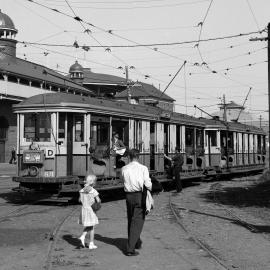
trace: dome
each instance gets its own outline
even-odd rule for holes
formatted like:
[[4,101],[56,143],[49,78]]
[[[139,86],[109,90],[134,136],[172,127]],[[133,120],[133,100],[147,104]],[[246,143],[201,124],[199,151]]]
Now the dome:
[[77,60],[76,61],[73,65],[72,64],[69,70],[69,73],[78,72],[83,72],[83,67],[79,64]]
[[16,30],[13,22],[9,16],[5,14],[0,10],[0,29],[7,29],[13,30],[16,32],[18,31]]

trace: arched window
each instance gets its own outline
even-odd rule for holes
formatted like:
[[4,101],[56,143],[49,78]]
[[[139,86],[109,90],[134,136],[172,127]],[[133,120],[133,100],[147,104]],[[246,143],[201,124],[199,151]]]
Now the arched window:
[[2,116],[0,116],[0,140],[6,139],[7,137],[7,130],[9,126],[8,119],[7,121],[6,117]]

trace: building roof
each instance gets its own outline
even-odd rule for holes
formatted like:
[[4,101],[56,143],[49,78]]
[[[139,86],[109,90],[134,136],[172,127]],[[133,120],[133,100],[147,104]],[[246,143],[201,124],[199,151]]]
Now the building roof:
[[[231,102],[227,104],[226,107],[228,109],[244,109],[244,107],[243,106],[238,104],[233,101],[229,101]],[[225,106],[222,104],[220,104],[220,107],[222,108]]]
[[[175,101],[174,99],[165,94],[164,93],[161,97],[162,92],[154,86],[152,85],[141,82],[137,82],[136,85],[132,86],[130,89],[131,97],[136,98],[152,98],[159,99],[163,100],[171,102]],[[125,90],[121,92],[116,94],[115,98],[127,98],[127,90]]]
[[83,72],[83,67],[79,64],[77,60],[76,60],[74,64],[72,65],[71,66],[69,70],[69,73],[76,72]]
[[13,22],[9,16],[5,14],[0,10],[0,29],[7,29],[13,30],[16,32],[18,31],[16,30]]
[[38,80],[46,82],[46,83],[61,87],[66,86],[64,87],[70,88],[74,90],[78,90],[85,93],[91,93],[91,91],[72,81],[65,76],[62,75],[53,70],[41,65],[31,62],[18,58],[11,58],[13,59],[8,58],[0,62],[0,72],[4,72],[23,77],[30,80]]
[[118,85],[125,86],[126,84],[126,79],[121,77],[116,76],[107,74],[95,73],[91,71],[92,70],[88,68],[84,68],[83,70],[84,74],[84,79],[83,84],[91,84],[110,85]]

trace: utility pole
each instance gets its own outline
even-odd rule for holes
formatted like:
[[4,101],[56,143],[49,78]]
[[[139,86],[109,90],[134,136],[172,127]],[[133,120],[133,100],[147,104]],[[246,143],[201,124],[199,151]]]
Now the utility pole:
[[[269,152],[270,146],[269,148],[270,138],[270,24],[269,22],[267,26],[267,30],[268,34],[267,37],[259,38],[251,38],[250,41],[268,41],[268,50],[267,48],[268,56],[268,152]],[[269,169],[270,167],[270,158],[269,156]],[[268,153],[269,155],[270,156],[270,154]]]
[[131,95],[129,81],[129,76],[128,71],[129,67],[127,66],[125,66],[126,79],[127,91],[127,97],[128,103],[131,103]]
[[261,127],[262,115],[260,115],[259,117],[260,125],[260,129]]

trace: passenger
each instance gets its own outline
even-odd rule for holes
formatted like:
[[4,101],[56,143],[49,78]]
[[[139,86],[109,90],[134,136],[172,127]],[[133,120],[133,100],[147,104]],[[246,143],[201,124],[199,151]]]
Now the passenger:
[[173,162],[173,173],[175,182],[176,192],[179,193],[182,191],[182,184],[181,180],[180,173],[182,170],[182,166],[184,162],[184,160],[179,147],[176,147],[175,150],[175,154],[172,159],[164,154],[164,157],[169,160]]
[[149,176],[149,172],[147,167],[143,165],[138,162],[139,152],[136,148],[129,151],[130,163],[122,168],[122,177],[124,181],[124,189],[126,193],[127,216],[128,220],[128,240],[126,256],[135,256],[139,254],[135,249],[141,249],[142,243],[140,236],[142,231],[145,218],[145,202],[143,202],[143,191],[144,187],[149,190],[152,190],[152,185],[151,180]]
[[121,160],[122,156],[125,154],[126,148],[123,142],[119,139],[119,135],[118,133],[114,133],[112,139],[112,149],[111,147],[112,152],[115,156],[115,164],[114,168],[121,168],[125,165],[124,161]]
[[36,138],[34,139],[33,137],[31,140],[31,143],[29,147],[30,150],[40,150],[40,148],[38,144],[37,143],[38,139]]
[[98,224],[99,223],[98,218],[96,214],[92,208],[92,206],[95,202],[100,203],[101,203],[101,201],[99,197],[99,193],[93,188],[96,182],[96,176],[94,175],[88,175],[86,178],[84,188],[79,191],[80,196],[79,200],[82,204],[81,212],[80,215],[79,220],[79,224],[83,225],[84,229],[82,234],[79,238],[83,247],[85,247],[85,238],[88,232],[90,233],[90,238],[89,249],[96,249],[97,247],[94,243],[94,226]]

